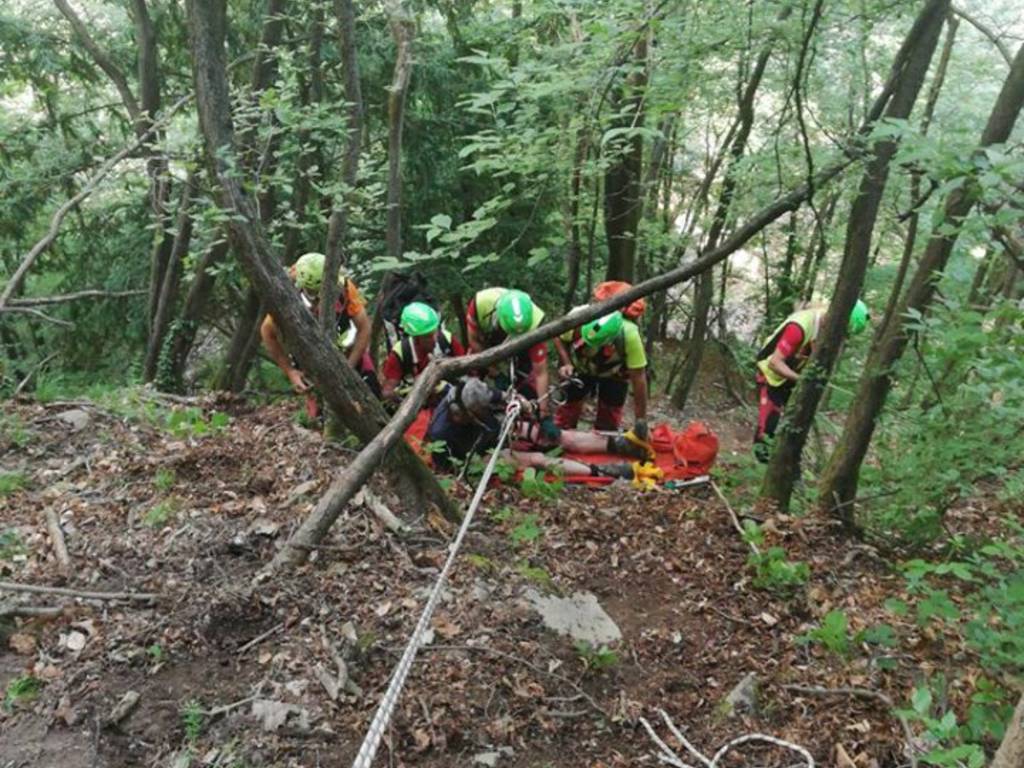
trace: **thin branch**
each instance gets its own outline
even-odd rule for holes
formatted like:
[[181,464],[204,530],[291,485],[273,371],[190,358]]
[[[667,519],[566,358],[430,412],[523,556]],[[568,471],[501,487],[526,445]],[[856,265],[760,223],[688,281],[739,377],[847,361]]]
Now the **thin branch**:
[[730,516],[733,526],[750,548],[755,555],[760,555],[759,547],[752,541],[748,539],[739,521],[738,517],[729,502],[716,483],[712,481],[710,484],[716,494],[725,506]]
[[890,713],[898,719],[903,729],[906,742],[907,755],[912,768],[918,768],[918,761],[915,753],[914,736],[909,724],[906,719],[896,711],[896,707],[892,699],[882,692],[864,688],[852,687],[828,688],[795,684],[788,684],[781,686],[786,690],[817,696],[850,696],[877,700],[889,709]]
[[64,327],[70,328],[74,327],[74,323],[50,316],[39,310],[30,307],[16,306],[5,306],[0,305],[0,314],[5,313],[14,313],[31,315],[41,320]]
[[88,298],[121,298],[142,295],[148,292],[144,290],[106,291],[96,289],[91,289],[72,293],[41,297],[19,298],[10,300],[8,307],[31,307],[66,303]]
[[48,364],[52,360],[59,354],[57,352],[53,352],[33,367],[24,377],[19,383],[12,394],[12,398],[17,398],[30,382],[34,376]]
[[54,0],[54,4],[71,25],[77,38],[96,64],[113,82],[119,93],[132,121],[138,126],[141,112],[138,102],[131,90],[124,74],[110,59],[92,37],[85,24],[65,0]]
[[52,219],[47,234],[33,246],[12,276],[0,297],[0,310],[4,310],[15,292],[19,289],[27,273],[38,257],[50,247],[56,238],[63,220],[69,212],[91,194],[116,165],[147,142],[157,131],[168,123],[175,113],[192,100],[195,94],[189,93],[178,100],[159,120],[154,122],[132,143],[107,160],[80,190],[57,210]]
[[1010,50],[1000,36],[984,23],[961,8],[957,6],[952,6],[952,12],[974,27],[986,37],[997,49],[1008,66],[1012,67],[1013,61],[1013,56]]

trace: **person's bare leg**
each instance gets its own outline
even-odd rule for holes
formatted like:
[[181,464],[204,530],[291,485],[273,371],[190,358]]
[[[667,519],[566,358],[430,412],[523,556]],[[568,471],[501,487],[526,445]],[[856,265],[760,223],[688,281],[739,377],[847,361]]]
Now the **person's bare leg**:
[[639,460],[647,460],[649,457],[646,450],[634,445],[619,435],[606,436],[590,432],[574,430],[563,430],[560,441],[561,447],[567,451],[580,454],[592,454],[607,453]]
[[560,446],[567,451],[575,453],[590,454],[603,453],[607,451],[608,440],[606,436],[579,430],[563,430],[560,439]]
[[591,475],[591,465],[573,460],[551,457],[536,451],[524,451],[506,450],[502,452],[502,457],[512,461],[522,468],[534,468],[559,471],[566,475]]

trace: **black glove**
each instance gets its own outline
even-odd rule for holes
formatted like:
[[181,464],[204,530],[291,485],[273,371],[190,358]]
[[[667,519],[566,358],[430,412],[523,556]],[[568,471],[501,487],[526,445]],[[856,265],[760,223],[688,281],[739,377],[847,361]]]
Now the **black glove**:
[[545,416],[540,422],[540,431],[544,438],[552,442],[557,442],[560,438],[562,430],[556,426],[552,417],[550,416]]
[[645,420],[641,419],[636,421],[635,425],[632,431],[633,435],[643,442],[649,442],[649,431],[647,423]]

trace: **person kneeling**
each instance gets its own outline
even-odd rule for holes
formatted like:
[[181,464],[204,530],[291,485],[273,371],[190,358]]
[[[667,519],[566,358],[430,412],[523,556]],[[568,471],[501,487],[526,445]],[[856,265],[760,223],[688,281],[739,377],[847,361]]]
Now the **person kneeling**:
[[[458,357],[466,354],[463,346],[453,335],[441,326],[440,317],[434,308],[424,302],[414,302],[404,306],[399,323],[403,335],[393,346],[382,367],[382,393],[385,404],[393,408],[411,391],[415,381],[431,361],[451,357]],[[428,401],[428,406],[432,406],[444,388],[443,382]]]

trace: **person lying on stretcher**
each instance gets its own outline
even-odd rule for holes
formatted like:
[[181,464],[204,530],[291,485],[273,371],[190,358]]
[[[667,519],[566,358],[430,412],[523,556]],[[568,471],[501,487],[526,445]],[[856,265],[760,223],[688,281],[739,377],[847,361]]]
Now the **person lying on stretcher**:
[[[634,478],[635,472],[631,463],[591,464],[569,459],[547,456],[544,451],[559,447],[570,453],[583,454],[614,454],[642,462],[648,458],[648,451],[620,435],[605,436],[576,430],[558,430],[556,435],[548,436],[539,424],[537,404],[514,392],[510,396],[519,398],[522,406],[518,423],[512,430],[510,447],[503,451],[503,457],[523,468],[530,467],[560,471],[566,475]],[[426,442],[440,444],[440,450],[432,453],[435,466],[447,470],[455,462],[462,462],[475,453],[481,454],[495,446],[501,427],[501,418],[506,406],[506,394],[477,378],[468,377],[449,387],[434,410],[425,436]]]

